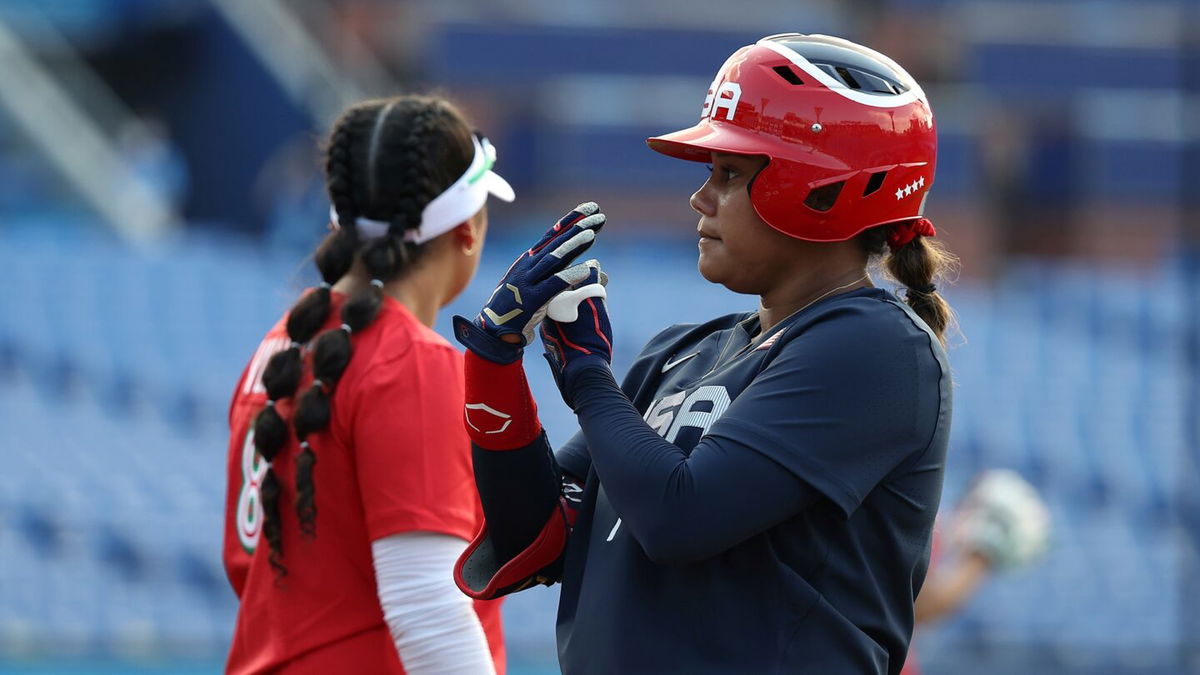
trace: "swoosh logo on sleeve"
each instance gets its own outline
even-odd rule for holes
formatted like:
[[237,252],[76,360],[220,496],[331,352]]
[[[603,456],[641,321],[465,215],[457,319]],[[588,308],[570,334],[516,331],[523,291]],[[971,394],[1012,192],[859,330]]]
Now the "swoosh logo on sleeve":
[[695,352],[679,358],[673,361],[669,361],[662,367],[661,372],[665,373],[684,362],[699,354],[699,352]]

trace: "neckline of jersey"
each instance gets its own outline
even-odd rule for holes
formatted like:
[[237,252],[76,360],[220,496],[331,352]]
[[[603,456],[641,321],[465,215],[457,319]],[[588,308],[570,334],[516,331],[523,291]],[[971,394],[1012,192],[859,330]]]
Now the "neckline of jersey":
[[[383,307],[393,306],[398,308],[405,315],[420,324],[419,320],[406,305],[388,294],[383,293]],[[331,289],[330,292],[332,296],[340,296],[344,300],[349,298],[349,294],[341,291]]]
[[[847,291],[824,298],[810,305],[801,308],[781,320],[766,333],[755,335],[750,331],[757,330],[760,319],[757,311],[752,312],[744,319],[736,323],[730,330],[730,335],[711,368],[696,380],[704,379],[723,367],[727,366],[752,353],[765,341],[787,329],[800,318],[816,308],[825,306],[834,301],[859,297],[877,296],[886,299],[890,294],[887,290],[876,286],[868,286]],[[725,356],[739,333],[743,336],[741,347],[731,355]]]
[[756,331],[760,324],[760,317],[757,311],[752,312],[750,316],[737,324],[739,327],[743,327],[748,335],[749,344],[760,344],[776,334],[786,329],[798,319],[816,308],[825,306],[834,301],[859,297],[867,297],[878,294],[883,298],[890,294],[884,289],[873,285],[846,291],[823,298],[816,302],[802,307],[780,320],[767,332],[756,334],[751,333],[751,325]]

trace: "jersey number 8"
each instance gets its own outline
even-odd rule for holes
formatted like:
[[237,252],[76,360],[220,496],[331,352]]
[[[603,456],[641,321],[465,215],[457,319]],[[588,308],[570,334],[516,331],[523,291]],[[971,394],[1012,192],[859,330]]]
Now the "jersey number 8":
[[247,434],[243,444],[241,456],[242,484],[239,494],[236,512],[238,537],[243,548],[247,553],[253,553],[256,547],[261,533],[264,511],[261,501],[260,487],[269,467],[267,462],[257,453],[254,444],[254,433],[251,429]]

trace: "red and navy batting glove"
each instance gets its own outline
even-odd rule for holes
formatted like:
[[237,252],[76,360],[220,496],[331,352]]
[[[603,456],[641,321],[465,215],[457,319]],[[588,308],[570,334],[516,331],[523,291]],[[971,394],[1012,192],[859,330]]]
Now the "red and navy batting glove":
[[[479,314],[472,321],[460,316],[453,317],[455,338],[475,354],[494,363],[507,364],[520,360],[524,347],[532,342],[535,328],[545,315],[547,303],[561,291],[587,279],[589,268],[585,265],[572,266],[572,262],[590,247],[607,219],[594,202],[582,203],[561,219],[532,247],[518,257],[509,268]],[[521,336],[521,343],[509,343],[499,338],[511,334]]]
[[549,314],[542,324],[540,330],[546,357],[564,400],[569,406],[574,407],[571,386],[572,376],[587,365],[602,364],[606,367],[611,363],[612,349],[612,330],[606,306],[606,295],[604,287],[607,278],[597,265],[590,270],[586,281],[563,293],[551,303]]

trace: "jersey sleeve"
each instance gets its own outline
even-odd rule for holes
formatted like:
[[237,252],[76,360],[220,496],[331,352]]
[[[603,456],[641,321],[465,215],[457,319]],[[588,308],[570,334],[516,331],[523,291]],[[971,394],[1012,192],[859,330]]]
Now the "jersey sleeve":
[[577,432],[555,452],[555,458],[563,472],[581,480],[586,479],[591,465],[591,460],[587,445],[587,441],[582,432]]
[[[661,331],[649,340],[631,365],[621,383],[621,390],[633,405],[643,414],[653,398],[662,366],[680,351],[685,349],[698,335],[702,336],[717,328],[743,319],[746,315],[728,315],[704,324],[675,324]],[[587,440],[582,432],[577,432],[554,453],[562,471],[582,480],[586,479],[591,463]]]
[[779,352],[708,431],[709,437],[731,440],[771,458],[835,503],[849,517],[872,490],[909,459],[915,460],[931,444],[939,416],[946,413],[940,397],[942,369],[933,351],[933,337],[896,307],[868,307],[847,303],[781,346]]
[[412,531],[440,532],[468,540],[476,533],[476,512],[469,440],[462,423],[463,381],[461,355],[449,346],[416,342],[405,354],[373,367],[360,383],[352,423],[354,457],[368,534],[373,541],[389,535]]

